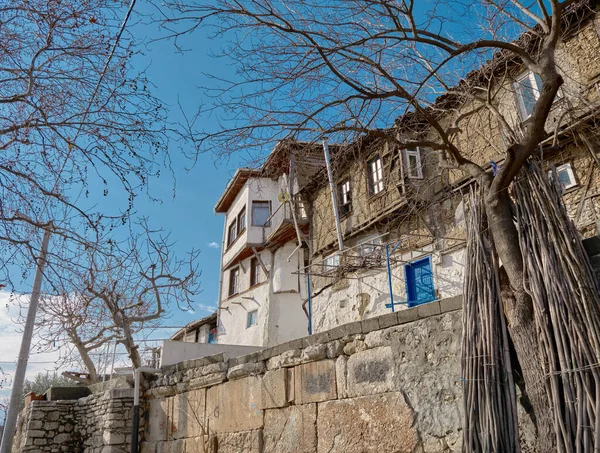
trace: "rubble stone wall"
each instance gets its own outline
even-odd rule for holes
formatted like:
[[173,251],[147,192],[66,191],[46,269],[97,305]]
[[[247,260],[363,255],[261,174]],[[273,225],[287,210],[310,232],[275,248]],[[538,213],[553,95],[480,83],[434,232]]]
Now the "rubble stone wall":
[[331,330],[227,361],[220,355],[180,363],[164,369],[164,374],[153,380],[145,393],[148,417],[142,451],[146,453],[289,453],[438,452],[461,451],[462,389],[460,358],[461,326],[461,297],[421,305],[414,308],[344,325]]
[[13,453],[29,452],[108,453],[126,453],[130,451],[133,396],[133,389],[112,389],[100,395],[93,395],[77,400],[55,401],[34,401],[21,413],[16,437],[13,442]]

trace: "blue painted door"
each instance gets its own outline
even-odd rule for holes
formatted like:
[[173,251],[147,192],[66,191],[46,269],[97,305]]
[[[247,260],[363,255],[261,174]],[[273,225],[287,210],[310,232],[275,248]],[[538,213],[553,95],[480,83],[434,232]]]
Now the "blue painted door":
[[435,299],[432,270],[430,258],[425,258],[405,265],[408,306],[410,307],[431,301]]

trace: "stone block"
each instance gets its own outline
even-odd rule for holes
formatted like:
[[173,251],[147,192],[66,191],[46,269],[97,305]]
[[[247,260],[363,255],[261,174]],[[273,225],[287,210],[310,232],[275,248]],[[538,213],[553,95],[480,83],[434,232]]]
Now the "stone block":
[[303,347],[303,338],[298,338],[300,339],[296,339],[283,343],[279,344],[277,347],[279,351],[280,354],[285,353],[283,352],[298,349],[302,349]]
[[157,442],[151,442],[145,441],[147,442],[142,442],[140,445],[140,453],[156,453]]
[[287,396],[287,400],[290,404],[295,402],[295,369],[293,368],[288,368],[287,378],[286,380]]
[[217,450],[211,450],[209,444],[209,435],[203,435],[205,436],[192,437],[185,439],[185,453],[211,453]]
[[116,445],[123,444],[125,441],[125,436],[123,433],[115,432],[106,432],[106,430],[103,434],[103,441],[105,445]]
[[301,358],[301,354],[300,349],[294,349],[290,350],[285,350],[280,356],[280,366],[285,367],[289,367],[294,366],[300,363]]
[[269,348],[263,349],[260,353],[260,360],[267,360],[279,354],[276,347],[271,347]]
[[317,443],[316,430],[316,404],[311,404],[300,405],[279,409],[271,409],[266,411],[265,416],[265,426],[263,434],[264,438],[264,451],[271,453],[315,453]]
[[252,363],[254,363],[262,361],[261,356],[261,351],[258,351],[238,357],[235,358],[236,365]]
[[462,309],[463,303],[463,296],[459,295],[449,298],[443,299],[439,301],[440,305],[440,309],[442,313]]
[[62,433],[55,436],[54,437],[53,442],[56,444],[62,444],[71,441],[72,437],[70,434],[64,433]]
[[354,340],[348,343],[343,347],[343,351],[346,355],[350,355],[363,351],[367,348],[365,343],[362,339],[354,338]]
[[261,409],[276,408],[288,406],[288,368],[282,368],[280,369],[271,371],[267,371],[263,377],[261,384]]
[[173,397],[173,420],[171,424],[171,437],[175,439],[200,436],[206,434],[205,429],[205,413],[206,389],[198,389],[192,391],[180,394]]
[[335,340],[328,343],[327,344],[327,350],[326,357],[332,359],[336,358],[342,354],[343,354],[344,342],[343,342],[339,340]]
[[418,312],[419,318],[424,318],[432,316],[439,315],[441,312],[439,301],[432,301],[434,302],[425,303],[416,307]]
[[303,346],[304,348],[317,344],[321,344],[326,343],[331,340],[330,339],[329,333],[327,330],[326,332],[322,332],[311,335],[303,338]]
[[85,386],[75,386],[71,387],[52,387],[45,392],[47,401],[70,400],[76,400],[88,396],[91,392],[89,388]]
[[397,313],[398,319],[398,323],[399,325],[404,324],[415,321],[419,319],[418,307],[414,307],[416,308],[411,308],[398,311]]
[[185,453],[185,439],[179,439],[177,440],[172,440],[164,442],[160,442],[157,444],[156,453]]
[[350,356],[347,362],[347,392],[349,397],[388,392],[394,388],[394,359],[391,347],[379,347],[354,354]]
[[230,433],[222,433],[217,436],[219,453],[263,453],[263,433],[262,429],[249,431]]
[[317,453],[343,452],[348,453],[371,453],[380,452],[413,453],[418,445],[418,434],[412,426],[414,417],[413,412],[406,402],[402,394],[394,392],[381,395],[376,395],[319,403],[318,409],[317,432],[318,436]]
[[195,375],[198,376],[206,376],[220,373],[221,372],[227,371],[227,365],[222,362],[218,362],[213,364],[208,364],[202,367],[197,369]]
[[347,382],[347,364],[348,358],[342,355],[338,357],[335,364],[336,368],[336,376],[337,396],[339,399],[348,397]]
[[209,388],[206,397],[206,426],[209,431],[217,433],[240,431],[246,431],[263,428],[263,415],[261,399],[261,377],[253,376],[227,382],[221,385]]
[[196,389],[203,388],[215,385],[224,382],[226,379],[226,372],[221,372],[213,374],[192,379],[190,382],[189,387],[191,390]]
[[153,399],[148,401],[148,414],[147,421],[146,440],[154,442],[166,440],[170,432],[170,425],[172,422],[173,413],[172,412],[172,398],[165,398],[161,399]]
[[327,354],[327,348],[326,344],[316,344],[309,346],[304,349],[301,354],[301,362],[305,363],[313,361],[321,360],[325,358]]
[[356,322],[350,323],[342,325],[328,331],[331,340],[335,340],[343,338],[347,336],[353,335],[357,334],[362,333],[362,324],[361,320]]
[[362,332],[366,334],[373,331],[378,330],[380,329],[379,324],[378,317],[373,317],[375,318],[370,318],[362,321]]
[[260,361],[261,362],[248,363],[244,363],[237,365],[233,367],[228,370],[227,375],[228,379],[237,379],[242,378],[248,376],[262,374],[265,370],[265,366],[264,362]]
[[313,362],[301,365],[295,368],[295,404],[303,404],[324,401],[337,398],[335,370],[335,360],[322,360],[324,361]]
[[112,400],[119,399],[133,399],[134,397],[134,389],[132,388],[119,388],[117,389],[112,389],[107,392],[106,397],[107,398]]
[[398,317],[396,312],[394,313],[390,313],[380,316],[376,319],[378,319],[380,329],[383,329],[388,328],[394,326],[398,324]]

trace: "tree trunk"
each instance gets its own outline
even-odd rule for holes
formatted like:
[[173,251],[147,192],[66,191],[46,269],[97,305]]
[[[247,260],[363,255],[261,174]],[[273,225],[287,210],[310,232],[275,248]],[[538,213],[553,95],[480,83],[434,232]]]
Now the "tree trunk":
[[526,390],[534,412],[533,417],[537,430],[538,449],[540,453],[548,453],[556,451],[556,438],[554,430],[553,415],[545,388],[545,372],[543,362],[541,358],[532,300],[524,288],[523,260],[518,240],[518,234],[513,219],[508,193],[505,191],[500,194],[492,193],[486,195],[486,213],[495,248],[501,261],[506,274],[502,286],[502,299],[509,332],[514,345],[522,372]]
[[98,382],[97,370],[96,369],[93,361],[89,355],[89,351],[84,347],[80,339],[74,339],[73,342],[88,372],[89,376],[89,382],[93,384]]

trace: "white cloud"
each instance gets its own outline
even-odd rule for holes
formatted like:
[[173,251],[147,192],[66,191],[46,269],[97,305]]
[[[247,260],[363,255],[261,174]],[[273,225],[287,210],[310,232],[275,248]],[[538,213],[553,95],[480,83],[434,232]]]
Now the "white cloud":
[[[17,360],[22,338],[22,326],[15,322],[19,316],[21,308],[17,300],[11,298],[9,293],[5,291],[0,291],[0,339],[0,369],[4,372],[7,381],[6,385],[2,385],[0,389],[0,398],[9,397]],[[37,373],[60,371],[56,368],[60,362],[60,349],[56,348],[51,351],[42,353],[38,352],[32,347],[27,367],[26,379],[32,379]],[[21,302],[28,300],[28,296],[20,296]],[[27,306],[24,306],[22,312],[25,316]],[[32,342],[32,346],[37,342],[35,336]]]
[[206,245],[210,248],[216,249],[220,248],[220,247],[218,243],[213,241],[213,242],[206,243],[208,244]]
[[217,308],[217,304],[216,303],[212,305],[200,303],[197,303],[196,306],[198,307],[199,311],[206,312],[207,312],[210,314],[214,312]]

